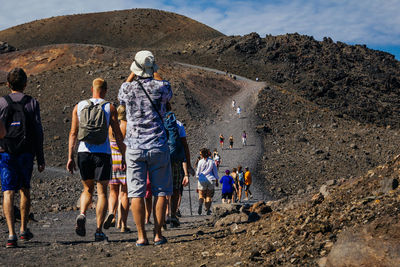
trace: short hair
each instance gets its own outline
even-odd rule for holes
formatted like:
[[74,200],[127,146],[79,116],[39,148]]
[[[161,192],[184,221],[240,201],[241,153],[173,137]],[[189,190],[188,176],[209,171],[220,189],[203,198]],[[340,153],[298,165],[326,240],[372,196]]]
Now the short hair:
[[125,121],[127,120],[126,117],[126,107],[123,105],[119,105],[117,109],[118,116],[118,120],[121,121],[121,120]]
[[100,78],[95,78],[97,79],[94,79],[92,84],[93,88],[93,89],[102,91],[106,91],[107,89],[107,83],[104,79]]
[[239,173],[242,169],[242,166],[240,164],[238,167],[238,168]]
[[7,76],[7,80],[12,90],[17,91],[21,91],[25,88],[27,81],[27,76],[25,72],[22,68],[15,68],[9,72]]

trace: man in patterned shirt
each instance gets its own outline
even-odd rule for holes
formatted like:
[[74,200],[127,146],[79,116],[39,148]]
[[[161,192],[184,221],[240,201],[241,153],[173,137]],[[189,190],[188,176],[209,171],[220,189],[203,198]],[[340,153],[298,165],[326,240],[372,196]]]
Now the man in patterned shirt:
[[166,196],[172,195],[173,187],[171,173],[171,165],[167,137],[162,118],[166,111],[166,105],[172,97],[172,90],[169,82],[152,79],[158,68],[155,62],[153,54],[149,51],[140,51],[135,55],[135,59],[130,68],[132,72],[125,83],[121,85],[118,96],[121,103],[126,106],[127,126],[125,141],[127,148],[126,154],[127,172],[128,197],[132,199],[131,204],[131,208],[138,231],[138,239],[135,245],[140,246],[148,245],[148,241],[145,229],[145,210],[144,199],[146,191],[146,185],[147,171],[149,174],[154,201],[153,205],[155,218],[154,223],[154,245],[161,245],[168,241],[162,236],[161,229],[165,219]]

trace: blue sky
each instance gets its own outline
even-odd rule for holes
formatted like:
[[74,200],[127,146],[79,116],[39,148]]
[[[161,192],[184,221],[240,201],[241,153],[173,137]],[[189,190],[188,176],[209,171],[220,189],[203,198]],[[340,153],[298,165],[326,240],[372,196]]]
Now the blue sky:
[[266,34],[276,35],[297,32],[301,34],[311,35],[319,41],[325,36],[329,36],[335,41],[340,41],[352,44],[365,44],[371,48],[390,52],[400,59],[400,0],[279,0],[275,1],[269,0],[216,0],[212,1],[204,0],[193,1],[173,0],[149,0],[145,1],[125,0],[40,0],[22,0],[16,1],[0,0],[0,30],[33,20],[61,15],[117,10],[135,8],[154,8],[179,13],[204,23],[228,35],[241,35],[257,31],[262,37]]

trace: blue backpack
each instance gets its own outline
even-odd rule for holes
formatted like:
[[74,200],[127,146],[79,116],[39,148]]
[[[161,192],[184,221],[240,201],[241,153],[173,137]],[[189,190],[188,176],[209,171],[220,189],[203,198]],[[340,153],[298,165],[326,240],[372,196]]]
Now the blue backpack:
[[172,162],[182,162],[186,160],[185,157],[185,153],[183,145],[181,139],[179,135],[179,130],[176,119],[175,114],[172,112],[168,112],[165,114],[164,123],[165,128],[167,131],[169,136],[168,138],[168,142],[170,153],[170,157]]

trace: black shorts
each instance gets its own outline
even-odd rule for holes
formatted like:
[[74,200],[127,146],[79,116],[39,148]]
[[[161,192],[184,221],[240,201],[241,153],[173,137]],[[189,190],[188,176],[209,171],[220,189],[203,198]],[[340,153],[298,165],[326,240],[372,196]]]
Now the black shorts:
[[81,178],[83,180],[107,181],[111,179],[112,171],[112,163],[111,154],[100,153],[78,152],[78,166],[80,170]]
[[232,199],[232,192],[230,193],[223,193],[222,195],[222,199]]

